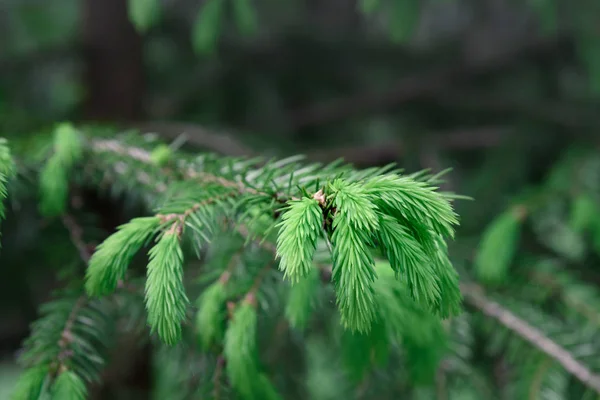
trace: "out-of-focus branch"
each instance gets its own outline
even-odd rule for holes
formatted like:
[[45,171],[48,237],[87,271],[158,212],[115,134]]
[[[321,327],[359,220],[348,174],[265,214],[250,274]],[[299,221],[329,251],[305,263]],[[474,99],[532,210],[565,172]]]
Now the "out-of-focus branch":
[[[146,122],[144,123],[133,123],[128,126],[144,132],[154,132],[169,140],[174,140],[185,134],[187,143],[193,146],[210,150],[228,156],[255,156],[257,152],[239,142],[231,133],[215,131],[193,124],[174,122]],[[359,145],[323,150],[306,151],[308,159],[316,161],[328,162],[343,157],[347,162],[359,165],[375,164],[383,161],[398,159],[406,149],[401,140],[394,140],[370,146]],[[432,144],[442,150],[473,150],[497,146],[510,133],[510,129],[501,127],[482,127],[456,130],[445,132],[431,133],[427,135]]]
[[187,143],[195,147],[204,148],[225,155],[237,157],[254,155],[254,151],[240,142],[227,132],[214,130],[190,123],[157,121],[155,122],[136,122],[128,124],[129,127],[136,129],[144,133],[156,133],[167,139],[174,140],[184,134]]
[[477,91],[461,90],[455,90],[448,93],[440,93],[435,96],[435,102],[450,109],[458,109],[476,112],[488,112],[509,113],[516,116],[522,116],[548,122],[569,128],[579,128],[600,127],[597,116],[600,111],[600,104],[590,101],[581,104],[576,102],[558,101],[539,101],[528,99],[520,99],[513,97],[496,95]]
[[466,301],[476,308],[485,315],[496,320],[506,328],[515,333],[520,337],[557,362],[567,371],[580,381],[600,394],[600,377],[578,361],[565,349],[553,341],[536,328],[531,325],[500,305],[487,298],[481,288],[475,285],[469,284],[462,284],[461,289]]
[[[427,134],[427,144],[444,151],[453,150],[475,150],[495,147],[501,143],[510,133],[509,128],[493,127],[482,127]],[[361,165],[373,164],[397,159],[407,150],[404,144],[399,140],[392,140],[379,144],[370,146],[364,145],[360,145],[308,152],[308,159],[326,162],[341,158],[350,163]]]
[[364,93],[295,111],[290,114],[291,125],[296,128],[319,125],[335,121],[360,114],[376,111],[382,111],[406,102],[440,93],[447,87],[462,79],[505,68],[520,60],[525,56],[529,57],[555,51],[564,40],[560,36],[549,39],[541,39],[537,38],[520,44],[510,51],[501,51],[488,57],[471,61],[464,61],[453,66],[418,74],[401,79],[388,90],[384,92],[372,93]]

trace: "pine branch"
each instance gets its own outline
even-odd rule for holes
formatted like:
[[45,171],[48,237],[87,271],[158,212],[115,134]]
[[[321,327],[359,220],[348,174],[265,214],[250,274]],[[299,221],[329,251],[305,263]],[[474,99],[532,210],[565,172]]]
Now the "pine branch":
[[557,362],[567,371],[584,384],[600,394],[600,376],[595,374],[585,366],[579,362],[566,350],[550,339],[540,331],[501,306],[485,297],[481,288],[472,284],[461,284],[461,290],[465,297],[466,301],[470,303],[485,315],[496,320],[508,329],[515,333],[530,344],[549,356]]
[[[238,190],[241,193],[260,195],[272,196],[279,202],[285,202],[288,197],[282,193],[276,193],[272,194],[260,191],[241,182],[232,181],[210,173],[200,172],[188,167],[182,170],[183,177],[190,180],[197,180],[206,183],[218,183],[224,187]],[[94,140],[92,143],[92,150],[102,153],[106,151],[129,157],[134,160],[151,165],[156,165],[157,161],[153,159],[152,154],[142,148],[130,146],[125,146],[117,140]],[[141,181],[146,182],[151,182],[150,178],[143,175]],[[166,190],[166,187],[160,186],[158,190],[162,192]],[[168,174],[175,172],[168,169],[163,169]],[[297,199],[292,196],[291,199]]]
[[[344,168],[338,169],[347,175],[349,180],[338,179],[326,186],[327,194],[318,188],[320,180],[327,181],[327,174],[335,173],[335,164],[326,167],[314,176],[306,175],[307,184],[315,183],[318,190],[312,197],[317,201],[311,203],[311,215],[324,215],[333,243],[334,256],[339,253],[338,263],[353,260],[350,267],[333,271],[332,280],[340,284],[337,289],[340,310],[349,329],[366,329],[374,317],[369,292],[357,288],[368,287],[368,281],[374,279],[374,274],[354,268],[362,264],[368,249],[372,245],[371,232],[378,229],[379,223],[368,228],[362,225],[362,219],[344,220],[344,216],[354,208],[364,214],[368,209],[364,205],[381,209],[381,215],[389,214],[381,229],[398,218],[403,225],[411,227],[404,238],[392,237],[380,243],[384,247],[393,247],[396,240],[408,239],[412,235],[416,235],[415,249],[424,245],[424,256],[411,267],[408,277],[410,285],[418,275],[413,275],[428,265],[423,259],[432,257],[438,271],[426,271],[419,279],[429,279],[428,283],[414,282],[413,296],[423,296],[433,310],[448,306],[440,301],[441,289],[434,288],[437,284],[431,277],[449,267],[445,262],[439,263],[436,253],[446,250],[436,245],[436,235],[453,236],[452,225],[458,223],[447,200],[441,195],[436,193],[426,183],[393,174],[383,175],[388,169],[373,169],[357,172]],[[310,223],[297,219],[288,219],[296,204],[302,204],[300,194],[281,191],[274,182],[288,180],[287,189],[291,189],[295,178],[293,170],[281,176],[280,166],[293,165],[294,159],[269,164],[241,174],[235,171],[233,166],[220,168],[221,175],[206,171],[199,171],[189,163],[175,161],[172,152],[160,147],[160,156],[136,147],[126,146],[115,140],[106,141],[94,140],[92,144],[93,151],[117,153],[152,166],[159,166],[159,171],[173,177],[180,175],[184,181],[195,181],[211,187],[215,195],[223,189],[234,189],[224,196],[240,196],[241,204],[230,203],[235,208],[246,202],[266,201],[282,204],[283,217],[278,226],[271,223],[271,227],[279,226],[278,253],[284,262],[280,263],[280,268],[295,271],[297,267],[287,267],[284,260],[298,260],[296,253],[299,249],[293,250],[284,243],[294,244],[305,237],[304,229],[310,226],[313,244],[321,230],[319,219],[313,219]],[[210,211],[203,220],[195,224],[185,224],[193,228],[199,236],[203,236],[203,230],[212,223],[207,220],[215,211]],[[300,278],[311,268],[305,261],[300,274],[293,272],[290,276],[294,281]],[[263,176],[272,190],[261,189],[255,181]],[[186,217],[207,203],[198,204],[182,212]],[[317,165],[302,168],[306,174],[314,174],[317,170]],[[350,205],[354,198],[358,199],[362,196],[361,207]],[[347,302],[344,298],[351,300],[354,296],[367,296],[357,302]],[[300,260],[311,260],[311,255],[309,251]],[[347,298],[344,290],[340,287],[347,287],[350,291]],[[457,296],[452,296],[446,299],[455,303]],[[428,294],[431,289],[438,293],[432,297]],[[233,178],[225,177],[228,168]],[[213,195],[210,202],[218,203]],[[454,290],[447,286],[443,291]],[[451,285],[451,281],[439,281]],[[402,226],[396,224],[391,230]]]
[[[225,370],[232,387],[246,397],[281,398],[263,370],[258,354],[258,319],[267,307],[280,307],[292,327],[304,328],[313,312],[319,312],[315,298],[320,295],[320,278],[327,277],[334,289],[341,325],[348,331],[359,333],[358,348],[374,357],[361,358],[360,365],[352,367],[361,376],[383,353],[392,351],[391,344],[400,341],[407,344],[406,363],[418,381],[434,375],[444,342],[440,319],[459,313],[461,300],[456,273],[450,263],[444,239],[453,237],[458,218],[450,204],[457,196],[436,191],[440,176],[423,172],[406,176],[392,166],[358,171],[340,162],[328,164],[301,164],[301,156],[269,161],[225,158],[206,154],[194,157],[142,136],[125,135],[117,139],[104,139],[63,125],[54,135],[54,144],[43,158],[42,197],[49,215],[62,215],[77,249],[86,257],[80,230],[65,212],[66,195],[72,183],[110,189],[112,193],[138,195],[153,215],[131,219],[95,248],[86,271],[85,289],[92,299],[69,310],[85,313],[86,307],[122,287],[131,259],[143,248],[150,245],[144,293],[148,324],[164,343],[172,346],[183,339],[189,304],[183,276],[188,239],[197,250],[226,234],[237,241],[245,237],[243,251],[224,254],[216,275],[206,272],[205,282],[219,277],[200,294],[196,325],[204,348],[222,345]],[[270,252],[268,258],[249,243],[257,241]],[[75,323],[70,312],[65,317],[68,332]],[[79,138],[68,146],[65,138],[76,134]],[[288,281],[292,287],[277,283],[271,276]],[[388,257],[389,265],[375,261],[381,256]],[[331,267],[323,268],[323,259],[331,260]],[[351,341],[344,341],[343,347],[353,346]],[[223,318],[225,309],[229,310],[229,318]]]
[[15,177],[17,170],[14,159],[8,146],[8,141],[4,138],[0,137],[0,224],[5,217],[5,207],[4,202],[8,195],[8,186],[11,180]]

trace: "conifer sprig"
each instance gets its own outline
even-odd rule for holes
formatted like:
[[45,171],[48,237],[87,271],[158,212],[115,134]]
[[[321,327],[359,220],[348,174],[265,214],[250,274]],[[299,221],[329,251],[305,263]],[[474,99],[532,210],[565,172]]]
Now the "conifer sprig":
[[[90,296],[100,296],[112,293],[124,279],[131,259],[154,238],[159,238],[150,250],[145,293],[149,326],[165,343],[174,344],[181,338],[181,328],[189,303],[183,284],[183,242],[187,236],[199,245],[209,243],[216,232],[223,229],[223,221],[234,222],[234,229],[246,227],[248,240],[260,234],[265,242],[276,241],[275,254],[284,278],[292,282],[285,313],[294,326],[304,327],[315,304],[319,278],[314,259],[319,243],[330,243],[332,265],[331,274],[342,324],[351,331],[368,332],[378,318],[375,259],[378,254],[387,257],[399,283],[407,286],[407,294],[425,308],[445,318],[459,311],[461,298],[456,274],[447,258],[447,248],[439,243],[452,236],[458,220],[451,206],[452,195],[437,192],[433,185],[439,177],[423,173],[403,176],[391,166],[357,171],[342,163],[301,165],[299,156],[275,161],[231,159],[209,155],[194,157],[127,135],[119,139],[79,138],[72,147],[61,145],[65,136],[82,133],[63,127],[55,133],[53,154],[48,162],[61,166],[61,180],[68,188],[68,179],[77,160],[84,162],[93,168],[82,168],[87,177],[95,170],[101,171],[98,183],[105,182],[109,172],[113,187],[123,184],[124,191],[142,191],[156,211],[155,216],[136,218],[124,225],[97,247],[86,272],[85,289]],[[212,285],[200,302],[205,311],[196,318],[212,325],[219,320],[218,312],[226,298],[223,281]],[[203,339],[204,347],[216,339],[218,332],[208,329]],[[64,200],[53,202],[55,211],[66,205]],[[144,185],[133,188],[132,177]],[[272,228],[278,228],[276,239],[270,236]]]
[[342,319],[342,324],[348,328],[362,332],[369,330],[375,314],[375,302],[372,284],[376,277],[374,266],[374,259],[368,245],[372,244],[370,239],[371,233],[379,228],[374,205],[370,202],[363,189],[357,184],[349,184],[337,179],[332,185],[335,197],[335,203],[336,210],[332,226],[333,232],[331,236],[333,248],[333,260],[332,279],[336,288],[337,300]]
[[159,238],[156,244],[149,252],[150,260],[147,267],[148,270],[145,291],[148,314],[148,322],[153,332],[157,332],[160,338],[167,344],[176,344],[181,338],[181,324],[184,320],[189,302],[183,283],[183,252],[179,243],[182,227],[180,222],[174,222]]
[[125,275],[130,262],[133,257],[146,243],[160,225],[160,218],[156,216],[135,218],[118,228],[117,232],[110,236],[97,247],[90,260],[89,265],[86,271],[86,281],[85,286],[87,293],[91,296],[98,296],[112,293],[117,287],[119,281],[125,279]]
[[[296,284],[306,277],[313,267],[313,255],[324,228],[332,244],[334,267],[332,278],[335,285],[343,324],[352,330],[367,331],[375,315],[372,284],[376,276],[373,266],[373,251],[379,248],[398,272],[398,278],[408,282],[413,297],[444,317],[458,311],[461,299],[455,275],[445,269],[453,267],[440,254],[447,250],[438,245],[437,237],[453,237],[453,227],[458,221],[450,203],[450,196],[438,192],[427,182],[435,182],[437,177],[424,174],[402,177],[388,167],[355,171],[337,163],[322,167],[315,165],[299,168],[296,157],[255,167],[258,161],[222,160],[209,156],[202,156],[195,159],[178,158],[172,153],[167,164],[163,163],[157,171],[177,179],[177,170],[183,180],[165,192],[167,201],[160,209],[161,215],[181,215],[195,236],[208,243],[214,230],[224,218],[239,223],[245,221],[250,229],[250,239],[258,229],[270,230],[269,226],[278,228],[277,255],[285,278]],[[106,141],[98,139],[92,141],[92,150],[102,152],[113,152],[150,165],[156,164],[150,151],[130,146],[115,140]],[[183,189],[190,180],[200,184],[197,190]],[[293,188],[302,181],[305,187],[316,187],[312,195],[301,187]],[[275,211],[275,218],[268,222],[268,210]],[[450,304],[442,304],[442,291]],[[172,197],[178,189],[187,194]],[[380,228],[380,221],[388,223]],[[264,221],[255,226],[254,221]],[[334,173],[338,178],[330,180]]]
[[227,294],[226,289],[226,285],[231,276],[229,271],[225,271],[219,279],[204,290],[198,300],[198,311],[196,315],[196,329],[199,334],[203,348],[207,350],[213,342],[218,339],[222,339],[222,334],[221,330],[224,318],[224,313],[222,313],[225,303]]
[[293,283],[297,282],[308,275],[313,268],[313,258],[317,243],[317,238],[320,236],[323,229],[323,214],[317,199],[313,198],[302,198],[304,199],[291,201],[287,210],[282,214],[281,222],[277,225],[282,227],[277,239],[277,257],[280,257],[279,267],[284,273],[284,279],[288,279]]
[[550,357],[558,363],[567,371],[585,385],[592,389],[598,394],[600,394],[600,376],[592,372],[588,367],[577,360],[572,353],[550,338],[541,331],[499,304],[487,298],[480,287],[469,285],[463,285],[463,291],[468,302],[472,304],[486,316],[495,320],[507,329],[517,334],[520,338]]
[[508,275],[508,270],[515,254],[520,236],[521,225],[526,215],[527,211],[524,206],[520,206],[509,209],[496,218],[490,226],[485,230],[475,261],[475,266],[477,274],[482,281],[491,284],[498,284],[504,282]]
[[8,195],[8,187],[9,181],[16,175],[16,166],[6,139],[0,137],[0,223],[5,217],[5,209],[4,202]]
[[47,216],[56,216],[65,212],[67,201],[71,171],[75,165],[83,157],[83,139],[79,132],[70,124],[61,124],[54,130],[53,145],[53,151],[40,173],[40,188],[41,196],[40,211]]
[[[83,400],[87,398],[86,383],[97,382],[100,377],[100,372],[105,363],[106,349],[109,348],[114,324],[111,318],[110,308],[106,302],[97,300],[90,301],[84,296],[78,295],[76,291],[62,293],[58,298],[43,305],[41,309],[42,317],[32,325],[32,331],[24,346],[25,350],[19,361],[27,368],[25,373],[21,376],[12,397],[15,400],[23,400],[33,398],[46,390],[57,398],[69,398]],[[67,393],[71,394],[66,397],[62,397]]]
[[257,307],[255,294],[252,290],[236,308],[226,333],[224,343],[224,355],[226,362],[226,370],[232,386],[247,399],[255,399],[276,400],[281,398],[264,373],[260,369],[256,338],[257,332]]

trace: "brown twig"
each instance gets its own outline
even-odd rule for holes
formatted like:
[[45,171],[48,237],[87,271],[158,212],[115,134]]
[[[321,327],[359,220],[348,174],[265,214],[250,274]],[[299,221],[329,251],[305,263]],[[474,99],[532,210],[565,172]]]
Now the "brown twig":
[[[58,342],[59,352],[57,359],[58,364],[54,373],[59,374],[66,368],[64,363],[72,354],[72,350],[69,349],[69,345],[73,342],[73,335],[72,331],[74,323],[80,310],[87,305],[89,300],[86,295],[81,295],[76,301],[68,316]],[[82,260],[87,264],[92,256],[87,244],[83,240],[83,229],[77,223],[73,217],[68,214],[63,214],[62,219],[63,223],[69,232],[71,240],[77,249]]]
[[78,251],[81,259],[87,264],[91,258],[92,252],[89,245],[84,242],[83,237],[83,230],[71,215],[65,213],[62,217],[62,221],[65,226],[69,232],[72,243],[74,244]]
[[[291,197],[283,193],[266,193],[245,185],[243,182],[229,180],[225,178],[209,173],[202,171],[198,171],[191,166],[187,166],[180,171],[187,179],[202,181],[208,183],[217,183],[221,186],[234,189],[241,193],[263,195],[274,198],[277,202],[284,203],[290,199],[294,201],[295,197]],[[100,152],[110,152],[124,156],[130,157],[132,159],[145,164],[154,165],[151,154],[144,149],[133,146],[128,146],[123,144],[117,140],[104,140],[96,139],[91,142],[91,147],[93,151]],[[167,168],[161,170],[170,176],[175,172]],[[149,176],[143,179],[143,183],[148,184],[152,181]],[[166,188],[163,183],[160,192],[164,192]]]
[[130,127],[137,129],[142,132],[155,132],[168,139],[174,140],[185,134],[186,142],[196,147],[204,148],[218,153],[236,157],[247,156],[253,155],[254,151],[241,143],[230,134],[221,130],[211,129],[195,124],[180,122],[153,121],[151,122],[138,122],[129,124]]
[[557,344],[537,329],[515,315],[511,312],[485,297],[483,291],[480,287],[470,284],[461,284],[461,290],[466,300],[485,315],[496,320],[510,330],[516,333],[523,339],[553,359],[572,375],[587,386],[593,389],[600,394],[600,376],[595,374],[585,366],[579,362],[565,349]]
[[217,358],[216,366],[215,371],[213,378],[213,384],[214,386],[213,395],[216,400],[220,399],[220,394],[221,384],[220,382],[226,362],[226,360],[223,354],[219,354]]

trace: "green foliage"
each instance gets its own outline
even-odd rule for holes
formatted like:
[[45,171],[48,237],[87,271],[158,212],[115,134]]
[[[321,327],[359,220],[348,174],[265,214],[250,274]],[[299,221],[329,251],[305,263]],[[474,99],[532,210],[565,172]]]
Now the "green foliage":
[[492,284],[504,283],[508,275],[508,270],[511,263],[513,261],[519,240],[521,224],[524,214],[523,208],[515,208],[507,211],[496,218],[483,234],[480,246],[475,263],[477,275],[482,281]]
[[548,34],[556,32],[559,13],[559,5],[560,1],[556,0],[529,0],[529,5],[534,11],[537,15],[539,19],[541,27],[543,33]]
[[113,292],[117,287],[119,281],[124,279],[129,263],[133,257],[146,242],[160,223],[159,217],[142,217],[133,219],[129,222],[119,227],[117,232],[109,237],[97,247],[90,260],[86,273],[86,291],[91,296],[96,296],[105,295]]
[[4,138],[0,138],[0,223],[5,217],[5,209],[4,202],[8,195],[8,186],[10,181],[14,176],[16,172],[16,167],[9,148],[8,145],[8,141]]
[[378,8],[380,4],[380,0],[361,0],[358,4],[360,8],[360,11],[367,15],[372,14]]
[[[429,258],[422,247],[417,240],[413,238],[408,229],[401,225],[391,217],[386,215],[380,215],[380,224],[381,228],[378,234],[378,240],[384,246],[384,253],[390,261],[390,264],[395,272],[397,278],[401,276],[407,283],[412,296],[420,303],[426,306],[433,306],[440,303],[441,291],[433,267],[434,261]],[[401,246],[397,246],[396,243],[401,243]]]
[[241,34],[245,36],[249,36],[255,34],[258,29],[258,19],[256,13],[255,8],[251,2],[251,0],[233,0],[232,5],[233,9],[233,13],[236,24]]
[[310,395],[308,397],[315,400],[330,400],[347,398],[350,393],[349,388],[344,384],[345,380],[345,375],[341,366],[330,346],[323,342],[316,339],[307,342],[307,369],[308,373],[307,382],[307,390]]
[[82,148],[81,137],[72,125],[64,123],[58,126],[54,132],[53,152],[45,164],[40,174],[40,190],[41,196],[40,209],[41,213],[47,216],[56,216],[61,214],[65,211],[67,204],[67,198],[69,190],[69,175],[76,162],[78,162],[82,156]]
[[81,378],[71,371],[66,370],[60,373],[53,384],[51,391],[51,398],[54,399],[77,400],[86,400],[88,395],[86,385]]
[[160,338],[167,344],[174,344],[181,340],[181,323],[185,319],[188,300],[183,284],[183,254],[179,242],[178,232],[179,226],[176,221],[160,238],[157,243],[149,252],[150,260],[147,267],[148,272],[145,290],[146,296],[146,304],[148,312],[148,322],[153,332],[157,332]]
[[[92,131],[83,132],[65,125],[53,135],[53,151],[43,167],[46,172],[51,161],[62,167],[63,174],[40,176],[40,180],[60,177],[61,207],[55,206],[55,213],[66,211],[68,190],[74,183],[103,190],[108,181],[110,196],[136,196],[153,215],[133,218],[102,241],[90,257],[84,277],[69,275],[75,290],[49,304],[27,344],[24,363],[32,368],[47,367],[48,392],[61,396],[85,397],[88,383],[97,380],[106,357],[104,351],[115,337],[115,306],[139,311],[128,317],[134,327],[146,320],[151,335],[156,333],[162,344],[160,355],[174,357],[173,365],[186,362],[176,344],[188,343],[198,362],[218,363],[210,374],[224,369],[226,377],[199,383],[197,393],[221,392],[225,386],[247,399],[279,399],[283,376],[262,355],[262,324],[279,326],[286,321],[303,342],[314,319],[323,318],[334,295],[338,312],[327,317],[343,330],[340,354],[346,354],[344,384],[351,388],[373,368],[390,363],[392,353],[403,355],[417,380],[427,382],[440,361],[445,341],[439,320],[460,313],[461,299],[457,275],[448,258],[445,239],[453,237],[458,220],[451,203],[455,196],[438,192],[434,186],[439,178],[425,174],[402,175],[391,166],[358,171],[342,163],[301,165],[299,156],[276,161],[234,159],[209,155],[192,156],[153,141],[128,133],[108,140]],[[129,267],[135,255],[154,239],[147,260],[144,289],[135,282],[136,269]],[[184,268],[192,268],[192,252],[201,260],[202,272],[198,281],[184,288]],[[188,299],[189,290],[199,290],[195,312]],[[169,391],[166,374],[156,390]],[[78,136],[70,148],[63,140],[73,134]],[[207,259],[203,256],[207,248],[213,250]],[[389,262],[376,264],[383,255]],[[56,193],[46,193],[46,197],[56,199]],[[427,357],[416,357],[421,352],[427,352]],[[193,311],[193,324],[187,324]],[[31,161],[24,153],[24,164]]]
[[581,232],[597,225],[600,214],[597,203],[588,193],[584,193],[579,196],[577,196],[573,202],[570,222],[570,226],[575,230]]
[[192,39],[193,47],[198,54],[209,54],[215,51],[220,33],[223,16],[225,8],[225,0],[207,0],[203,5],[193,26]]
[[391,6],[390,19],[389,23],[390,25],[389,29],[392,40],[398,42],[402,42],[407,40],[413,32],[419,20],[421,6],[422,2],[418,0],[405,0],[401,1],[392,1]]
[[377,229],[377,218],[374,205],[370,202],[363,188],[355,184],[349,184],[337,179],[332,185],[335,196],[336,213],[333,224],[332,244],[333,248],[333,262],[332,279],[336,287],[337,303],[341,313],[342,323],[348,328],[362,332],[369,331],[375,312],[374,304],[375,300],[372,284],[376,277],[374,269],[374,259],[368,247],[371,233]]
[[[600,297],[596,285],[588,281],[595,273],[589,262],[591,253],[598,253],[595,241],[597,228],[600,187],[598,183],[600,161],[595,150],[569,149],[556,165],[542,184],[517,197],[518,202],[526,207],[528,219],[524,219],[524,209],[512,208],[504,212],[488,229],[488,234],[480,244],[480,256],[475,260],[480,266],[501,266],[503,288],[485,294],[479,291],[469,291],[467,300],[482,312],[482,317],[475,326],[486,339],[486,353],[497,359],[501,359],[511,368],[511,378],[504,391],[509,398],[596,398],[600,392],[600,366],[597,362],[599,349],[595,339],[600,331],[599,302]],[[516,247],[532,249],[527,254],[515,251]],[[530,235],[517,235],[524,228],[530,228]],[[486,282],[489,272],[478,277]],[[516,268],[506,268],[509,262]]]
[[97,382],[100,378],[100,372],[106,361],[106,353],[111,343],[114,328],[113,311],[109,303],[99,300],[88,300],[76,290],[69,290],[57,294],[57,298],[43,305],[40,310],[41,316],[32,326],[32,331],[24,346],[24,351],[19,360],[27,369],[20,377],[13,395],[13,399],[36,399],[46,393],[53,399],[87,399],[86,383]]
[[247,399],[259,399],[274,400],[280,398],[266,376],[260,370],[256,340],[257,324],[257,314],[253,299],[250,295],[235,311],[232,320],[226,332],[224,344],[224,355],[227,360],[227,371],[233,387]]
[[225,318],[224,307],[227,293],[225,289],[225,282],[218,280],[203,291],[198,301],[198,311],[196,314],[196,329],[199,333],[202,345],[206,349],[217,340],[222,340],[224,332],[222,331]]
[[156,23],[160,15],[161,8],[160,4],[160,0],[128,0],[128,14],[131,21],[139,32],[144,33]]
[[310,316],[314,310],[320,283],[319,272],[315,267],[308,272],[306,277],[290,287],[286,304],[285,315],[292,327],[302,330],[307,326]]
[[159,145],[152,151],[151,156],[152,161],[158,166],[163,166],[168,163],[171,158],[172,154],[170,147],[166,145]]
[[317,200],[308,198],[303,199],[291,202],[288,208],[281,218],[279,234],[277,240],[277,256],[280,258],[279,267],[284,273],[284,277],[295,283],[309,274],[313,268],[313,257],[316,249],[317,239],[323,231],[323,217],[321,209]]
[[37,365],[39,366],[31,367],[22,373],[11,396],[11,400],[36,400],[40,397],[49,369],[48,365]]

